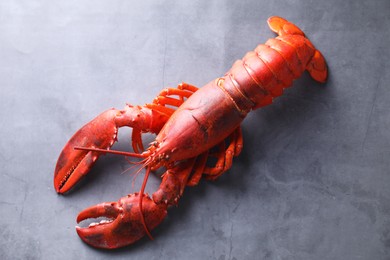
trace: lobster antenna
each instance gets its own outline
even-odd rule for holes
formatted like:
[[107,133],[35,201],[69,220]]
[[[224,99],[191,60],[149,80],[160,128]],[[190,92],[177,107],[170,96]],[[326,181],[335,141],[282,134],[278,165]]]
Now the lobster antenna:
[[150,232],[146,224],[145,217],[144,217],[142,205],[144,192],[147,182],[151,170],[151,166],[148,165],[146,169],[146,172],[144,178],[139,194],[139,207],[141,215],[141,221],[147,235],[150,239],[151,240],[153,240],[153,237]]
[[[136,164],[138,165],[134,165],[128,169],[123,172],[123,173],[132,168],[140,165],[141,164],[142,164],[136,171],[132,173],[133,177],[132,182],[132,187],[134,187],[135,181],[142,169],[146,168],[146,165],[147,159],[145,159],[140,162]],[[128,160],[127,158],[126,156],[126,160]],[[132,163],[134,162],[129,162]]]
[[97,148],[93,148],[76,146],[73,148],[76,150],[91,151],[103,153],[117,154],[118,155],[129,156],[139,158],[145,158],[149,156],[150,155],[146,153],[142,154],[128,152],[115,150],[109,150]]

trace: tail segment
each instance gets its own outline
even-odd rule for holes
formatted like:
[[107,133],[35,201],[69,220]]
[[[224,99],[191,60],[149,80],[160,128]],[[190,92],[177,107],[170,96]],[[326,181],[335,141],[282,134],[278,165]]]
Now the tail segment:
[[326,81],[328,72],[326,62],[323,56],[320,52],[321,51],[316,50],[311,60],[308,64],[306,69],[308,71],[312,78],[319,82],[323,83]]
[[[323,83],[327,80],[327,67],[326,62],[323,56],[319,50],[315,50],[314,54],[312,58],[307,65],[306,69],[314,80]],[[288,21],[283,18],[277,16],[273,16],[268,19],[268,24],[271,30],[278,34],[279,36],[288,35],[298,35],[305,36],[304,32],[294,24]],[[311,44],[310,42],[311,46],[314,46]]]
[[268,24],[271,30],[281,36],[284,35],[300,35],[305,36],[304,32],[302,30],[292,23],[288,21],[283,18],[276,16],[271,16],[267,21]]

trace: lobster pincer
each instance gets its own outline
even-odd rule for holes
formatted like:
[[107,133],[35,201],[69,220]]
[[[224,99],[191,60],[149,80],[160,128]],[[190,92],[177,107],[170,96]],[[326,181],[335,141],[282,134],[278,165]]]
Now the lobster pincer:
[[88,208],[79,213],[77,219],[77,223],[93,218],[105,218],[98,223],[92,223],[87,227],[76,227],[76,231],[81,239],[88,244],[95,247],[109,249],[116,248],[131,244],[140,239],[146,235],[152,238],[150,232],[162,222],[166,216],[168,207],[173,205],[177,205],[179,199],[182,194],[194,167],[195,159],[191,159],[182,162],[164,173],[159,189],[150,198],[148,194],[143,194],[143,190],[139,193],[130,194],[124,197],[120,198],[118,202],[106,202]]
[[143,217],[141,215],[141,211],[139,207],[140,193],[134,193],[121,198],[118,202],[108,202],[99,204],[86,209],[79,213],[77,219],[77,223],[90,218],[106,218],[99,222],[90,224],[89,227],[76,227],[76,230],[81,239],[89,245],[100,248],[118,248],[132,243],[145,236],[146,232],[142,220],[144,218],[146,224],[149,229],[153,229],[162,222],[167,214],[167,203],[156,204],[147,194],[142,195],[143,205],[142,211]]
[[91,151],[76,150],[73,148],[79,146],[91,148],[110,149],[117,139],[118,128],[126,126],[133,128],[132,135],[132,144],[134,151],[139,152],[140,149],[143,150],[141,135],[142,132],[158,133],[168,119],[170,115],[144,106],[133,106],[127,105],[123,110],[111,109],[104,112],[88,123],[75,133],[65,146],[62,151],[58,159],[55,171],[54,180],[54,184],[55,188],[58,193],[64,193],[71,189],[85,174],[87,174],[102,153]]

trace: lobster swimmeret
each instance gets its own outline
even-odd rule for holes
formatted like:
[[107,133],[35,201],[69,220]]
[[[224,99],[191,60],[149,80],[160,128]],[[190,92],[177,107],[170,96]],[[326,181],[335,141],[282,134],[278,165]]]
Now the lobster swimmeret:
[[[108,219],[84,228],[77,227],[77,232],[83,241],[95,247],[104,248],[118,248],[132,243],[147,235],[151,238],[150,231],[162,222],[166,215],[169,206],[176,205],[186,186],[195,186],[203,175],[208,179],[215,179],[231,167],[233,157],[238,155],[242,148],[242,138],[240,124],[249,111],[271,104],[274,98],[280,96],[287,87],[306,70],[316,81],[325,82],[327,77],[327,66],[322,55],[305,36],[297,26],[280,17],[272,17],[268,20],[269,28],[280,35],[256,47],[254,51],[249,52],[240,60],[236,61],[231,69],[224,76],[212,81],[198,90],[196,87],[183,83],[176,88],[165,89],[149,104],[142,106],[127,105],[123,110],[111,109],[104,112],[76,132],[63,149],[57,162],[54,178],[54,185],[57,193],[64,193],[71,189],[90,169],[100,155],[109,152],[136,157],[144,159],[139,163],[147,169],[140,193],[131,194],[121,198],[118,202],[102,203],[84,210],[77,217],[78,223],[86,219],[104,217]],[[129,153],[109,150],[116,140],[118,128],[124,126],[132,127],[132,145],[135,153]],[[143,193],[150,171],[161,167],[166,167],[160,187],[151,197]],[[145,151],[143,147],[141,136],[144,132],[156,133],[157,137]],[[175,111],[172,107],[179,107]]]

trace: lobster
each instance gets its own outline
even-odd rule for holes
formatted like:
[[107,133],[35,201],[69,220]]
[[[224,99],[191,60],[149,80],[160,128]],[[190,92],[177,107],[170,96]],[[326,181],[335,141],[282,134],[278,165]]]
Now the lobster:
[[[323,83],[327,80],[327,67],[324,57],[305,36],[302,30],[283,18],[274,16],[268,19],[268,25],[278,36],[267,41],[246,54],[241,60],[237,60],[229,71],[222,77],[217,78],[200,89],[184,82],[176,88],[169,88],[162,90],[152,103],[141,106],[128,105],[122,110],[110,109],[99,115],[76,132],[66,144],[57,161],[54,176],[54,184],[56,192],[62,194],[70,190],[91,168],[100,156],[107,153],[113,153],[142,159],[137,163],[146,170],[140,192],[121,197],[118,202],[108,202],[95,205],[80,212],[77,218],[78,223],[86,219],[105,217],[100,223],[93,223],[88,227],[76,227],[76,231],[82,240],[91,246],[110,249],[129,245],[147,235],[152,239],[151,230],[158,226],[165,218],[169,207],[177,204],[184,191],[185,187],[197,185],[202,177],[214,181],[231,167],[233,157],[238,156],[243,146],[243,140],[240,124],[249,112],[272,103],[273,99],[281,95],[284,89],[292,85],[293,80],[301,76],[304,71],[308,72],[314,80]],[[117,139],[118,128],[125,126],[132,128],[131,144],[134,152],[115,151],[110,149]],[[144,192],[150,172],[162,167],[166,171],[161,175],[162,181],[157,191],[150,196]],[[145,151],[142,141],[142,134],[147,132],[157,134],[156,138]]]

